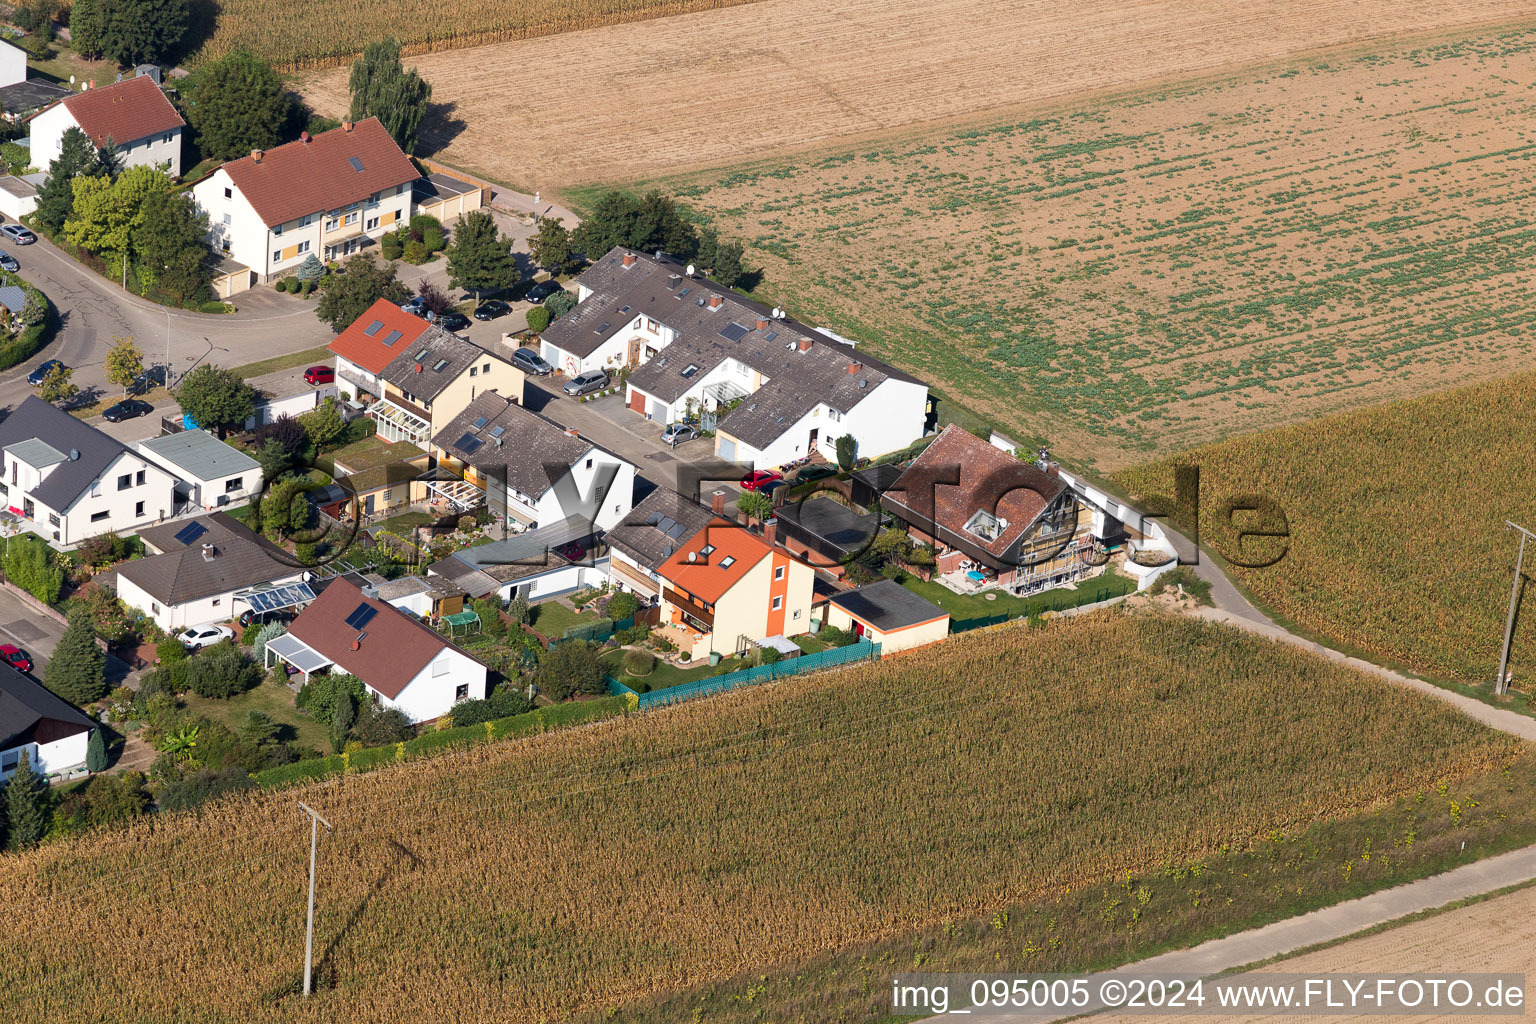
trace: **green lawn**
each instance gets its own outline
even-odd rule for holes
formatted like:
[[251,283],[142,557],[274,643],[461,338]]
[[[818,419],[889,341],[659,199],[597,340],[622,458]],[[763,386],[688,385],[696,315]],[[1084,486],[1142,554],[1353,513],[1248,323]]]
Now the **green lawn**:
[[226,700],[205,698],[189,693],[182,698],[187,708],[196,714],[235,730],[250,710],[261,710],[286,727],[280,737],[284,740],[296,740],[299,744],[326,752],[330,750],[326,727],[300,712],[294,705],[295,694],[285,686],[264,681],[253,689]]
[[407,442],[389,443],[373,432],[375,421],[367,417],[361,417],[353,423],[367,423],[367,434],[327,453],[335,462],[344,465],[351,473],[356,474],[372,469],[405,461],[414,456],[421,457],[421,449]]
[[828,645],[810,634],[803,634],[790,639],[799,647],[802,652],[808,654],[815,654],[827,649]]
[[583,625],[598,621],[596,614],[588,611],[576,612],[557,601],[553,600],[534,606],[532,624],[539,633],[547,637],[559,638],[572,626]]
[[[643,677],[629,677],[620,672],[620,664],[625,651],[620,648],[605,653],[600,659],[609,673],[633,689],[639,690],[641,684],[647,685],[651,691],[708,678],[720,673],[720,667],[710,666],[707,658],[701,659],[695,665],[685,668],[658,660],[651,674]],[[723,659],[720,664],[727,671],[735,671],[746,666],[741,659],[732,657]]]
[[248,379],[283,370],[301,367],[328,361],[332,354],[326,345],[257,361],[232,368],[233,372],[242,378]]
[[[1108,572],[1100,576],[1082,582],[1075,588],[1062,588],[1025,598],[1016,597],[997,591],[967,595],[958,594],[935,582],[926,582],[910,576],[903,582],[906,587],[949,612],[952,618],[957,620],[1002,615],[1019,617],[1091,603],[1098,599],[1118,596],[1135,591],[1135,581],[1114,572]],[[987,599],[988,594],[996,595],[992,601]]]

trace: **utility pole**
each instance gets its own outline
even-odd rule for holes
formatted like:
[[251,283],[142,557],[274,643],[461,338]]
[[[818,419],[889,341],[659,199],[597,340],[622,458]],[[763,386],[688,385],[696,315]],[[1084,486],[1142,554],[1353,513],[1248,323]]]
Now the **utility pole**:
[[166,336],[166,353],[163,384],[169,390],[171,383],[170,377],[171,343],[171,314],[168,306],[166,310],[167,329]]
[[1521,535],[1510,601],[1507,616],[1506,627],[1500,662],[1494,689],[1495,695],[1502,695],[1508,692],[1507,667],[1512,641],[1512,633],[1516,615],[1523,567],[1523,555],[1527,539],[1536,539],[1536,533],[1510,521],[1506,521],[1506,527],[1519,531]]
[[300,808],[312,817],[308,909],[303,994],[307,997],[312,993],[312,960],[316,867],[316,856],[319,826],[324,824],[329,834],[333,827],[313,809],[303,802],[298,801]]

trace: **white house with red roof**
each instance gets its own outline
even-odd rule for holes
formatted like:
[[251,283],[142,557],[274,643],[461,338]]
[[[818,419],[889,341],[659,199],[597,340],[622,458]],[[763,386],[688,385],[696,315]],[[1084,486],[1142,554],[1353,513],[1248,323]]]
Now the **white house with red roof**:
[[330,343],[329,348],[335,355],[335,374],[349,385],[348,390],[369,394],[381,398],[386,396],[382,376],[391,362],[427,331],[431,325],[424,319],[402,310],[394,302],[380,298]]
[[447,715],[455,703],[468,699],[483,699],[487,693],[487,668],[424,623],[342,578],[330,582],[318,597],[290,625],[289,632],[268,644],[268,661],[280,659],[308,679],[319,671],[342,671],[357,677],[379,704],[401,710],[413,724]]
[[293,270],[311,253],[323,260],[341,259],[390,231],[412,214],[413,184],[421,175],[377,119],[367,118],[312,137],[305,133],[299,140],[227,163],[192,187],[195,204],[209,216],[210,243],[267,281]]
[[100,88],[89,88],[41,110],[29,119],[31,163],[44,172],[61,151],[63,135],[69,128],[79,128],[101,149],[110,142],[115,146],[124,166],[164,167],[171,176],[179,176],[182,170],[181,151],[185,123],[152,77],[143,75]]

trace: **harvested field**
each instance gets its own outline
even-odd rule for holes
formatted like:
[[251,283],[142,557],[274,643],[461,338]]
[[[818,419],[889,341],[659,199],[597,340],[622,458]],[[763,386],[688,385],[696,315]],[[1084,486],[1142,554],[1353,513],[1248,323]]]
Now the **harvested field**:
[[[624,183],[681,169],[741,161],[840,140],[1167,77],[1199,74],[1391,34],[1531,17],[1524,0],[1261,0],[1240,4],[1189,3],[1185,0],[854,0],[764,0],[728,9],[424,56],[415,62],[452,119],[423,125],[422,142],[440,158],[529,191],[596,181]],[[345,69],[302,81],[304,95],[325,114],[343,114],[348,103]],[[442,23],[443,18],[402,17],[401,5],[368,0],[391,31]],[[309,39],[313,18],[294,18],[290,32]],[[258,37],[272,29],[264,16],[248,30]],[[442,9],[445,0],[416,0],[408,6]],[[227,0],[223,6],[270,4],[274,0]],[[386,31],[364,21],[347,32]]]
[[1519,371],[1536,365],[1529,333],[1536,322],[1536,137],[1536,29],[1529,27],[1296,64],[1289,68],[1124,97],[982,127],[949,130],[663,181],[765,265],[768,300],[860,340],[1023,439],[1044,438],[1069,457],[1110,469],[1245,431]]
[[[1502,843],[1522,812],[1499,796],[1507,779],[1528,780],[1533,767],[1515,742],[1422,697],[1291,649],[1193,620],[1101,614],[1034,630],[1013,627],[831,676],[808,678],[569,733],[477,749],[276,793],[237,796],[204,811],[61,843],[6,860],[0,898],[15,920],[0,970],[10,1009],[29,1020],[549,1020],[651,1000],[659,991],[762,970],[806,956],[1055,896],[1210,857],[1213,866],[1160,875],[1166,880],[1101,905],[1096,889],[1082,928],[1114,949],[1130,944],[1141,916],[1195,907],[1179,887],[1266,901],[1321,897],[1350,884],[1356,843],[1378,844],[1352,884],[1385,885],[1423,856]],[[300,966],[307,831],[293,801],[311,802],[337,826],[323,845],[316,944],[322,990],[307,1003],[290,995]],[[1379,812],[1396,814],[1384,831],[1345,830],[1348,868],[1334,860],[1338,840],[1300,832]],[[1239,850],[1267,865],[1250,885],[1225,858]],[[80,928],[80,920],[113,921],[114,928]]]
[[[1365,656],[1445,679],[1488,686],[1496,676],[1519,537],[1504,527],[1506,518],[1536,529],[1536,493],[1532,487],[1532,437],[1536,435],[1536,373],[1236,438],[1115,476],[1135,501],[1144,495],[1174,496],[1174,464],[1199,465],[1202,542],[1255,565],[1281,553],[1276,541],[1257,538],[1238,543],[1222,517],[1233,498],[1250,494],[1270,498],[1282,510],[1290,535],[1279,562],[1262,568],[1230,567],[1229,572],[1267,608],[1332,643],[1366,652]],[[1536,632],[1528,587],[1511,654],[1517,691],[1536,696]],[[1256,513],[1239,513],[1239,525],[1259,525]],[[1525,573],[1529,577],[1536,549],[1528,549]]]
[[442,0],[327,0],[323,17],[317,17],[315,5],[305,0],[222,0],[216,5],[194,5],[196,34],[204,40],[198,58],[218,57],[239,45],[259,53],[283,70],[311,67],[328,67],[352,60],[369,42],[391,35],[400,40],[406,53],[426,53],[510,40],[522,40],[554,34],[718,8],[753,0],[558,0],[554,3],[539,3],[534,0],[482,0],[474,5]]

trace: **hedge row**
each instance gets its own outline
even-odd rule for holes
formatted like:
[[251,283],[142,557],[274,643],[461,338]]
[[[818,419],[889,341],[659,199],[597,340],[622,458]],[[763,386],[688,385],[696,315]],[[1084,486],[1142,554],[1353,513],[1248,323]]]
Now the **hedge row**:
[[339,774],[369,771],[383,764],[401,762],[458,747],[540,733],[615,716],[626,711],[626,700],[621,697],[610,697],[592,701],[575,702],[541,708],[519,715],[467,726],[429,732],[409,741],[278,766],[255,773],[253,777],[261,788],[277,788]]

